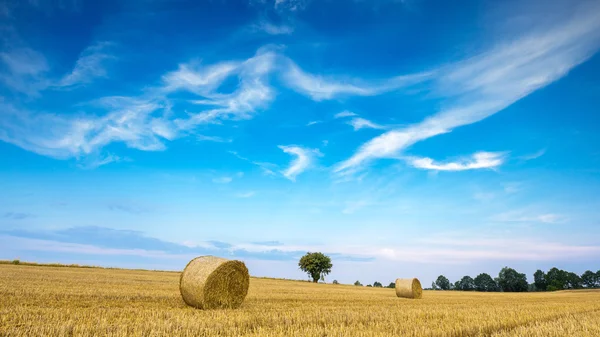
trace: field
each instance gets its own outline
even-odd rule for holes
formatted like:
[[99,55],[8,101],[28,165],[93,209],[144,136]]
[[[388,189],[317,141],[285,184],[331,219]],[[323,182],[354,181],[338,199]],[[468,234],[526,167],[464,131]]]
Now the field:
[[203,311],[187,307],[181,299],[178,288],[179,273],[164,272],[79,268],[0,265],[0,336],[320,336],[588,336],[600,336],[600,291],[580,291],[520,294],[425,291],[422,300],[401,299],[396,297],[393,289],[372,288],[256,278],[252,278],[248,296],[240,309]]

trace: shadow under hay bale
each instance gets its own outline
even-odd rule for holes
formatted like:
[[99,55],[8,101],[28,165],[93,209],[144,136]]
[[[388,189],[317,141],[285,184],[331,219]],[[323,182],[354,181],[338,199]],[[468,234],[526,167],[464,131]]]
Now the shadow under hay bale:
[[249,284],[249,275],[248,270],[243,262],[235,260],[230,260],[213,256],[201,256],[190,261],[182,273],[180,279],[180,292],[185,303],[195,308],[204,309],[238,308],[244,300],[248,292]]
[[396,279],[395,286],[396,295],[399,297],[405,298],[418,299],[422,298],[422,289],[420,281],[416,278],[411,278],[409,279]]

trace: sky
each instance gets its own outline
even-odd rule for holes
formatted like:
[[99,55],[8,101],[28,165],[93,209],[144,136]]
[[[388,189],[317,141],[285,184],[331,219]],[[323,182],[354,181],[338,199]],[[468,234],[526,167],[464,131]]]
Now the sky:
[[426,287],[441,273],[452,281],[485,272],[495,276],[506,265],[526,274],[532,283],[534,270],[555,267],[579,273],[600,269],[600,60],[600,2],[591,0],[463,1],[404,0],[342,1],[277,0],[220,1],[106,0],[0,0],[0,259],[89,264],[115,267],[180,270],[196,255],[215,255],[244,261],[253,276],[308,279],[298,267],[298,259],[307,252],[320,251],[332,257],[333,269],[326,281],[388,283],[399,277],[418,277]]

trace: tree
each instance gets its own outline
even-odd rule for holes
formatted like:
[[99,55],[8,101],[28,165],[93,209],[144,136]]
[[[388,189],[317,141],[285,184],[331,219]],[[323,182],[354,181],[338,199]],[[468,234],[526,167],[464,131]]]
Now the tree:
[[314,283],[316,283],[326,275],[330,273],[332,266],[331,259],[327,256],[319,252],[311,253],[309,252],[300,259],[299,264],[300,269],[308,274],[312,278]]
[[475,286],[473,278],[469,276],[464,276],[459,282],[459,289],[465,291],[470,291],[475,289]]
[[547,280],[546,275],[543,271],[538,269],[534,274],[534,282],[536,289],[542,291],[546,291],[547,289],[548,284]]
[[505,267],[499,272],[498,283],[499,287],[505,292],[526,292],[528,289],[528,285],[526,275],[519,273],[515,270],[509,267]]
[[391,282],[387,287],[388,288],[395,288],[395,282]]
[[442,290],[449,290],[450,288],[450,282],[445,276],[441,275],[440,275],[435,282],[436,286]]
[[331,283],[335,284],[339,284],[340,283],[336,280],[332,280],[334,281]]
[[368,284],[367,283],[366,287],[372,287],[372,285]]
[[548,271],[546,275],[547,285],[547,290],[552,291],[565,289],[567,285],[567,272],[554,267]]
[[583,288],[582,280],[581,279],[577,274],[572,272],[568,272],[567,275],[566,282],[566,288],[569,289],[579,289]]
[[382,284],[381,283],[376,281],[376,282],[373,283],[373,287],[377,287],[381,288],[382,286]]
[[362,286],[362,285],[358,280],[353,284],[356,286]]
[[435,283],[436,282],[432,282],[431,287],[432,290],[437,290],[437,287]]
[[461,290],[460,285],[460,281],[461,280],[457,281],[453,284],[453,289],[456,290]]
[[491,292],[496,291],[498,290],[498,286],[494,280],[489,274],[485,273],[480,273],[474,280],[475,289],[478,291],[482,291]]

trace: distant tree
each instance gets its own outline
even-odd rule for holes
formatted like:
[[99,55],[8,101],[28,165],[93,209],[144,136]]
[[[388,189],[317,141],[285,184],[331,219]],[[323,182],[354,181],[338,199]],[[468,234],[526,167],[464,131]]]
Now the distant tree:
[[395,282],[391,282],[387,287],[388,288],[395,288]]
[[314,283],[316,283],[326,275],[331,272],[332,265],[330,257],[327,256],[319,252],[311,253],[309,252],[301,258],[298,264],[301,270],[305,272],[312,278]]
[[373,287],[377,287],[381,288],[382,286],[382,284],[381,283],[376,281],[376,282],[373,283]]
[[464,276],[459,282],[459,289],[465,291],[471,291],[475,289],[475,286],[473,278],[469,276]]
[[583,286],[581,278],[577,274],[572,272],[568,272],[567,275],[566,289],[579,289],[583,288]]
[[546,276],[547,286],[548,284],[547,290],[552,291],[565,289],[567,286],[567,279],[568,273],[555,267],[553,267],[547,272]]
[[332,283],[337,285],[338,284],[340,283],[336,280],[332,280],[334,281]]
[[435,283],[439,289],[440,288],[442,290],[450,290],[450,282],[445,276],[441,275],[436,279]]
[[586,287],[587,288],[594,288],[596,285],[596,274],[590,270],[586,270],[581,276],[582,285]]
[[460,285],[460,280],[456,281],[453,285],[453,290],[461,290]]
[[547,280],[546,275],[543,271],[538,269],[534,274],[534,283],[537,290],[542,291],[546,291],[547,289],[548,284]]
[[362,286],[362,285],[358,280],[353,284],[356,286]]
[[505,267],[499,272],[498,283],[499,287],[505,292],[526,292],[528,289],[528,285],[526,275],[519,273],[515,270],[509,267]]
[[367,283],[366,287],[372,287],[372,285],[368,284]]
[[494,280],[489,274],[485,273],[480,273],[474,280],[475,289],[478,291],[492,292],[498,290],[498,286]]
[[536,292],[537,290],[536,285],[535,287],[535,283],[532,283],[528,284],[528,290],[526,291],[531,292]]
[[436,282],[432,282],[431,287],[432,290],[437,290],[437,287],[435,283]]

